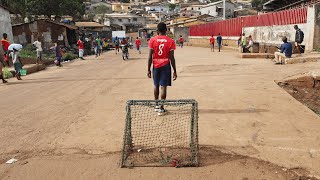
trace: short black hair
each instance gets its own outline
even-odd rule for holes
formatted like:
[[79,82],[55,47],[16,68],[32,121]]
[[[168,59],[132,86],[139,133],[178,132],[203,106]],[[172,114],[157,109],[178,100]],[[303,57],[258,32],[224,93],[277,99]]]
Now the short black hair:
[[139,37],[138,37],[135,39],[139,39]]
[[167,27],[165,23],[161,22],[157,25],[157,28],[158,32],[163,33],[165,33],[167,31]]
[[298,29],[298,25],[294,25],[294,29]]
[[282,36],[282,41],[285,43],[288,41],[286,36],[284,36],[283,38]]
[[7,38],[7,33],[3,33],[3,37],[6,38]]

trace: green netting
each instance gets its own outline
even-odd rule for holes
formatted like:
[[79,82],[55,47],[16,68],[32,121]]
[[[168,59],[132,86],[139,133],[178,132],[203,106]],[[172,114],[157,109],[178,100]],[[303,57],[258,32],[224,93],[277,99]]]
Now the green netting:
[[[126,122],[124,136],[124,141],[121,159],[121,167],[158,166],[199,166],[198,157],[198,108],[196,100],[177,100],[155,101],[132,101],[127,102],[126,117]],[[155,105],[161,106],[162,104],[167,111],[164,115],[160,116],[155,111]]]

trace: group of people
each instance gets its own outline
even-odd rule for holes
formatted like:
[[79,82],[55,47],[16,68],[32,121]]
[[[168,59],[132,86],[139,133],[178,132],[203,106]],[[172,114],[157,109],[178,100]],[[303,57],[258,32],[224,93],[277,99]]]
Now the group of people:
[[8,38],[8,35],[5,33],[3,33],[3,37],[1,41],[0,56],[0,78],[4,84],[8,82],[4,79],[3,68],[7,66],[10,67],[10,56],[12,60],[12,61],[15,71],[15,75],[18,80],[22,80],[21,77],[21,71],[23,66],[19,56],[19,52],[22,48],[22,45],[18,44],[11,44],[7,38]]
[[252,52],[252,48],[254,43],[253,39],[251,35],[250,34],[248,38],[247,38],[245,33],[241,34],[240,35],[240,36],[237,42],[237,44],[240,49],[242,53],[248,53]]
[[[291,43],[289,41],[288,43],[288,38],[285,36],[281,38],[283,43],[279,49],[279,51],[277,52],[275,52],[275,63],[278,64],[282,64],[286,63],[284,61],[285,58],[291,58],[293,53],[293,47]],[[302,46],[301,45],[304,40],[304,34],[302,30],[297,26],[299,25],[294,25],[294,28],[296,32],[295,34],[295,38],[294,47],[298,55],[302,54],[301,53]]]
[[[220,33],[219,33],[216,39],[217,40],[218,50],[220,52],[221,52],[222,44],[222,37]],[[214,52],[215,43],[215,39],[213,34],[209,40],[210,42],[211,52]]]

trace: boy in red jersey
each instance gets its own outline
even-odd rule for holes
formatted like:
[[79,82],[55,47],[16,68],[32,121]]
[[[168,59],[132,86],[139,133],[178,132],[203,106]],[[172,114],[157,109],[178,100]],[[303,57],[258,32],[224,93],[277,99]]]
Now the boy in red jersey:
[[5,33],[3,33],[3,39],[1,40],[2,46],[4,53],[4,59],[8,66],[10,67],[9,61],[9,57],[8,48],[10,45],[10,43],[7,39],[7,34]]
[[210,39],[210,42],[211,52],[214,52],[214,46],[215,40],[213,36],[213,34]]
[[[149,48],[150,48],[148,64],[148,77],[151,78],[151,66],[153,63],[153,69],[154,91],[154,96],[155,100],[159,100],[160,88],[161,86],[161,100],[165,100],[167,95],[167,86],[171,86],[171,65],[173,69],[173,80],[177,80],[176,63],[175,64],[174,50],[176,49],[176,45],[174,41],[170,37],[166,36],[167,28],[165,23],[160,22],[157,27],[159,35],[152,38],[149,42]],[[166,112],[163,106],[156,106],[155,111],[161,115]]]
[[183,48],[184,43],[184,39],[181,34],[179,39],[180,45],[180,47]]
[[141,54],[140,45],[141,47],[141,42],[139,38],[140,37],[137,37],[135,42],[137,50],[138,50],[139,54]]

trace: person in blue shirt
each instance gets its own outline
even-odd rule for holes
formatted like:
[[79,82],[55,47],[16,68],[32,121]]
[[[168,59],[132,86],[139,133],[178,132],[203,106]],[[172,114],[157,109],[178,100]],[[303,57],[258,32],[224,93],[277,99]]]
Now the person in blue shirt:
[[287,58],[291,58],[292,54],[292,44],[288,42],[287,38],[285,35],[282,39],[283,43],[280,49],[280,52],[275,52],[275,58],[276,64],[283,64],[284,62],[283,63],[282,59]]
[[222,42],[222,38],[220,32],[217,37],[217,41],[219,52],[221,51]]

